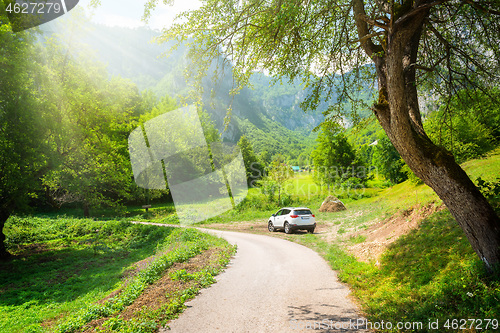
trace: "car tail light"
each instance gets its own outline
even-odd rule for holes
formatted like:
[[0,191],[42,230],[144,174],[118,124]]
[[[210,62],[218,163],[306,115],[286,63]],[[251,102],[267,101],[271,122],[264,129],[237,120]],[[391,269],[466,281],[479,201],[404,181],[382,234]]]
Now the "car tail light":
[[315,217],[314,213],[313,215],[312,213],[312,217]]
[[290,215],[291,218],[296,218],[299,216],[297,215]]

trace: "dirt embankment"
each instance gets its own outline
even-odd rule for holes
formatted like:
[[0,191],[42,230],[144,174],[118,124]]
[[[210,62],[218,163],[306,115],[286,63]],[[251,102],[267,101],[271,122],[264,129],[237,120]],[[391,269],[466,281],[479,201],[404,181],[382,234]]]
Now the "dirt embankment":
[[[162,278],[146,289],[135,301],[119,314],[119,318],[126,320],[130,320],[139,316],[142,310],[146,308],[149,310],[156,310],[169,303],[171,296],[180,291],[195,285],[195,281],[175,281],[171,279],[169,273],[184,269],[188,273],[194,273],[199,271],[204,268],[211,267],[219,267],[217,259],[219,255],[223,250],[219,248],[211,248],[183,263],[176,263],[166,271]],[[86,324],[82,330],[83,333],[88,333],[95,332],[96,329],[103,329],[102,325],[109,317],[94,320]],[[135,275],[139,270],[134,270],[125,274],[124,278]],[[104,301],[120,292],[120,290],[108,296]],[[139,266],[141,262],[146,262],[149,258],[135,264]]]
[[437,211],[444,209],[444,206],[432,203],[424,206],[418,206],[405,210],[401,211],[387,219],[376,223],[370,226],[365,230],[343,235],[346,238],[351,238],[361,237],[366,238],[363,242],[347,246],[347,250],[362,261],[368,262],[373,260],[377,262],[379,257],[387,248],[391,244],[403,235],[408,234],[411,230],[416,229],[421,221]]

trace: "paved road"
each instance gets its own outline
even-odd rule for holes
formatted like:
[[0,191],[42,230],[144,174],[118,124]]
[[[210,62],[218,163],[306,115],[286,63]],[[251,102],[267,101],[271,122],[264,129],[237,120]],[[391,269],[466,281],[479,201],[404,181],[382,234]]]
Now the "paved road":
[[239,246],[235,257],[225,271],[217,277],[217,283],[204,290],[194,299],[187,303],[188,308],[178,318],[169,324],[171,331],[163,330],[159,332],[235,332],[310,332],[314,330],[322,332],[368,332],[360,321],[364,320],[359,314],[356,307],[350,299],[348,288],[338,282],[335,272],[331,270],[327,263],[315,252],[301,245],[273,237],[224,231],[210,231]]

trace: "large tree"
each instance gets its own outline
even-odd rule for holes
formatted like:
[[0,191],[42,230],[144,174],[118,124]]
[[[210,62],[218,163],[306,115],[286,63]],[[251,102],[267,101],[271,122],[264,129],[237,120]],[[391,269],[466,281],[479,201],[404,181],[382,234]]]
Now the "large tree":
[[27,211],[31,199],[35,197],[41,188],[39,178],[47,168],[47,147],[44,143],[46,128],[44,121],[46,117],[45,110],[40,104],[37,86],[33,79],[36,68],[33,60],[35,56],[33,41],[33,36],[28,33],[13,33],[9,24],[5,24],[6,20],[2,6],[0,1],[0,260],[7,259],[9,255],[4,246],[5,237],[2,230],[6,221],[13,212]]
[[135,85],[117,77],[108,80],[106,71],[89,57],[85,63],[83,59],[70,56],[72,50],[54,38],[48,38],[41,49],[40,56],[44,64],[40,80],[44,83],[39,89],[50,111],[50,134],[46,140],[53,149],[51,156],[51,169],[43,176],[43,182],[53,203],[57,205],[73,202],[81,203],[85,217],[90,215],[90,209],[105,205],[115,206],[128,197],[133,188],[128,151],[128,134],[138,125],[137,114],[141,107],[141,98]]
[[[498,80],[500,56],[500,1],[448,0],[381,0],[375,1],[353,0],[330,0],[320,1],[298,0],[204,0],[200,9],[183,13],[178,23],[164,32],[163,39],[192,40],[192,55],[202,64],[218,58],[222,53],[233,66],[237,88],[246,83],[252,72],[259,69],[265,69],[275,76],[292,78],[303,77],[312,92],[303,105],[307,108],[315,108],[319,102],[336,96],[340,100],[353,99],[356,82],[361,82],[373,74],[378,92],[378,100],[372,107],[373,112],[400,155],[417,176],[436,191],[464,231],[476,253],[489,266],[500,263],[500,219],[450,153],[431,141],[423,128],[417,88],[422,84],[432,85],[435,93],[451,96],[458,88],[476,86],[480,89]],[[146,18],[159,0],[149,0],[145,12]],[[345,75],[338,81],[338,75],[353,70],[355,75]],[[328,114],[333,115],[337,104],[333,102]]]

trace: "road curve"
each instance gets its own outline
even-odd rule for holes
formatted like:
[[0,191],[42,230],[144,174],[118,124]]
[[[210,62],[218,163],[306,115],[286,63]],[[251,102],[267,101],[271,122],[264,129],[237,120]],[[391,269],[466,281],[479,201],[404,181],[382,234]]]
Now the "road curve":
[[175,320],[168,324],[171,330],[164,329],[159,332],[225,332],[310,332],[314,330],[324,332],[370,332],[360,323],[364,320],[348,296],[349,289],[338,281],[336,274],[318,254],[309,248],[284,240],[273,237],[235,232],[209,230],[213,233],[238,246],[237,252],[226,270],[217,277],[217,283],[201,291],[200,295],[187,303],[187,309]]

